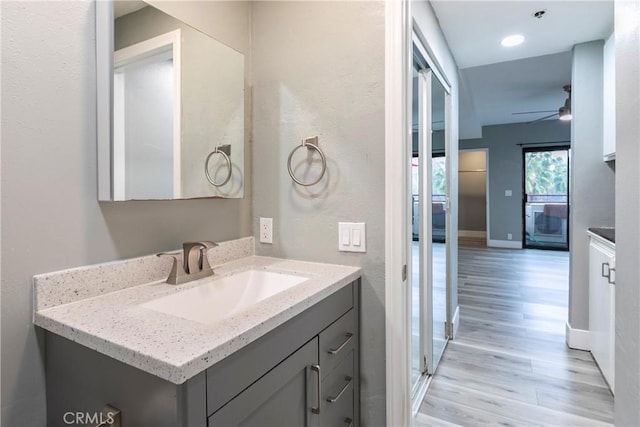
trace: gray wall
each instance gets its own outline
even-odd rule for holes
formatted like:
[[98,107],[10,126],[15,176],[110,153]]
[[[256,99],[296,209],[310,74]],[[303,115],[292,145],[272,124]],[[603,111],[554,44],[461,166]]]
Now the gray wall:
[[[254,97],[253,146],[255,186],[254,207],[254,232],[258,235],[258,217],[274,218],[273,245],[257,243],[257,254],[361,266],[363,270],[361,323],[362,421],[364,425],[383,425],[385,418],[385,379],[384,174],[384,77],[384,2],[255,2],[253,6],[253,91]],[[327,157],[327,173],[320,184],[310,187],[296,186],[287,173],[286,161],[290,151],[305,137],[319,134],[319,142]],[[337,252],[338,221],[366,222],[366,254]],[[299,150],[293,165],[308,155]],[[304,166],[297,172],[304,178]]]
[[475,151],[460,151],[459,157],[459,230],[474,231],[486,231],[486,220],[487,182],[486,161],[487,153],[483,150],[477,150]]
[[640,194],[639,190],[640,178],[640,151],[639,147],[640,135],[640,82],[638,78],[640,72],[640,3],[636,1],[625,2],[615,1],[616,99],[616,212],[615,217],[616,229],[616,354],[615,369],[616,385],[615,408],[615,425],[620,426],[640,426],[640,333],[640,288],[639,284],[640,270]]
[[[477,139],[466,139],[458,141],[460,150],[484,148],[488,148],[488,168],[490,215],[489,222],[490,240],[507,240],[507,233],[513,233],[513,241],[521,241],[522,237],[522,146],[517,144],[537,143],[541,142],[550,143],[570,140],[570,124],[557,120],[548,120],[530,124],[522,123],[501,125],[483,126],[482,131],[483,138]],[[505,196],[505,190],[512,190],[512,197]]]
[[[152,253],[177,248],[182,241],[193,239],[225,240],[252,234],[250,192],[245,192],[245,199],[153,202],[98,203],[96,178],[95,15],[93,2],[1,2],[2,69],[1,192],[2,243],[1,302],[2,424],[9,426],[45,426],[45,397],[41,334],[36,332],[31,322],[32,308],[31,277],[36,274],[82,265]],[[237,34],[240,22],[248,22],[249,12],[245,3],[213,3],[207,6],[236,12],[235,17],[227,17],[229,33],[222,35],[227,38]]]
[[588,330],[589,326],[589,299],[588,280],[589,244],[586,229],[590,227],[614,226],[614,188],[615,171],[603,161],[603,89],[603,41],[595,41],[574,46],[572,72],[572,108],[573,120],[571,121],[572,147],[570,230],[570,250],[569,324],[572,328]]

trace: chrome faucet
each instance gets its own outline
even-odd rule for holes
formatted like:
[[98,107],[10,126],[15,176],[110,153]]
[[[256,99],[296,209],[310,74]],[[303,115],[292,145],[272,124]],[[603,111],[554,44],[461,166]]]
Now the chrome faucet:
[[173,264],[172,269],[165,283],[176,285],[185,283],[205,277],[210,276],[214,274],[207,257],[208,250],[219,245],[210,241],[202,241],[198,242],[189,242],[183,243],[183,252],[163,253],[156,254],[158,257],[165,256],[169,256],[173,258]]

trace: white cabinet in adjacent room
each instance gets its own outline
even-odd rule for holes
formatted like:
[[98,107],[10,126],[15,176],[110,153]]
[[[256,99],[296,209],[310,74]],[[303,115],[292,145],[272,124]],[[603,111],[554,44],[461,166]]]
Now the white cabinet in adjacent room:
[[591,352],[612,392],[614,392],[615,339],[615,244],[597,235],[590,233],[589,262],[589,323]]

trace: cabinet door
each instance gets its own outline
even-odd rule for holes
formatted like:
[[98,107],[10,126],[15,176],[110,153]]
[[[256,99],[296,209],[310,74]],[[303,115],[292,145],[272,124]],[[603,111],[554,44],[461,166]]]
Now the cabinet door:
[[[614,268],[614,252],[592,241],[590,245],[590,253],[589,264],[590,268],[589,281],[589,324],[591,348],[592,354],[603,374],[612,391],[614,387],[614,374],[615,312],[615,288],[605,276],[609,268]],[[615,273],[611,272],[612,278]]]
[[[299,349],[209,417],[207,425],[224,427],[233,426],[282,427],[319,426],[319,417],[312,412],[312,408],[317,407],[318,403],[317,389],[320,378],[310,367],[318,363],[318,341],[317,336]],[[223,383],[218,387],[225,387]]]

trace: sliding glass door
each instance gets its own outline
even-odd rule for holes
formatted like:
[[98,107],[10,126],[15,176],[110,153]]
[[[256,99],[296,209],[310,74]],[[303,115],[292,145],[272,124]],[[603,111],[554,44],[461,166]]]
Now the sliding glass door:
[[523,240],[526,248],[569,250],[569,172],[570,150],[568,146],[561,147],[531,148],[523,148],[524,186],[523,196],[524,233]]

